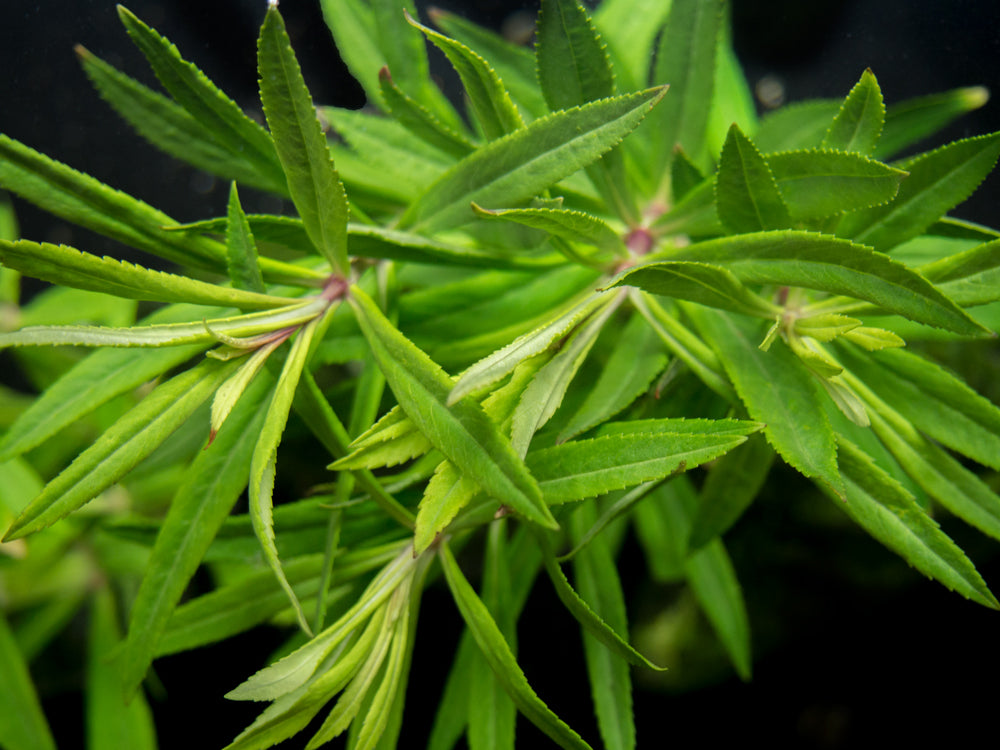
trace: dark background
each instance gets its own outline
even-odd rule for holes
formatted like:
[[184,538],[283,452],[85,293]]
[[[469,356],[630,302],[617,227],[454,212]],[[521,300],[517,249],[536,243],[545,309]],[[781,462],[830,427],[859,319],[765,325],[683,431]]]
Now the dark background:
[[[774,747],[853,747],[947,740],[954,746],[995,736],[996,676],[1000,667],[1000,615],[975,606],[925,580],[847,524],[836,535],[814,518],[816,505],[827,504],[791,473],[781,474],[727,539],[748,598],[756,657],[754,681],[747,686],[728,676],[698,691],[674,694],[650,687],[635,695],[640,748],[697,738],[706,744],[760,739]],[[0,11],[0,131],[142,199],[182,221],[221,215],[225,207],[226,186],[155,151],[118,120],[91,89],[72,52],[76,42],[146,83],[155,84],[144,60],[125,35],[110,0],[8,0]],[[787,100],[844,96],[866,67],[873,68],[888,103],[957,86],[986,85],[1000,98],[1000,5],[993,0],[776,1],[734,0],[735,44],[751,84],[769,75],[783,82]],[[257,668],[280,634],[264,630],[212,650],[159,661],[156,668],[171,699],[154,703],[165,749],[221,747],[251,719],[255,710],[226,702],[220,695]],[[265,0],[132,0],[129,9],[167,36],[245,109],[256,110],[255,39]],[[561,609],[547,583],[538,585],[520,628],[525,670],[540,695],[590,741],[597,743],[575,623]],[[421,747],[460,625],[447,593],[433,588],[425,597],[402,747]],[[314,0],[282,0],[281,8],[316,101],[351,107],[364,104],[360,89],[347,78]],[[25,238],[69,243],[91,252],[122,254],[116,245],[16,202]],[[641,584],[642,559],[628,544],[621,564],[634,619],[651,616],[678,592]],[[73,747],[80,737],[78,696],[56,692],[45,700],[62,748]],[[995,587],[1000,581],[995,545],[962,525],[945,523],[946,529],[967,550]],[[957,123],[927,146],[1000,129],[999,99]],[[1000,178],[994,175],[956,215],[996,226]],[[519,4],[440,2],[496,27]],[[518,734],[523,747],[548,746],[522,719]],[[250,208],[275,208],[260,196],[249,198]]]

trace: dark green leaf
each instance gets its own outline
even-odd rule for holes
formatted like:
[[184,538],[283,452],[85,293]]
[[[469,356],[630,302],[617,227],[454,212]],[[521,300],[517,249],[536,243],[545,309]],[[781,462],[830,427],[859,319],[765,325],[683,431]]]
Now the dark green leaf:
[[789,212],[768,165],[752,142],[733,124],[730,129],[721,154],[715,188],[715,196],[719,219],[730,234],[787,228],[791,226]]
[[957,118],[984,105],[989,100],[989,92],[980,85],[909,99],[890,106],[887,112],[884,132],[876,150],[876,157],[887,157],[895,154],[940,130]]
[[474,144],[464,136],[450,129],[434,117],[434,115],[403,92],[395,83],[390,74],[389,68],[383,68],[379,73],[379,82],[383,98],[392,116],[414,134],[443,152],[457,158],[463,157],[475,148]]
[[[235,288],[255,292],[263,293],[265,289],[259,266],[256,245],[249,223],[240,203],[235,181],[231,187],[227,213],[226,237],[227,255],[227,266],[230,278]],[[240,305],[245,311],[246,305]]]
[[56,746],[42,710],[27,666],[4,616],[0,612],[0,743],[9,750],[55,750]]
[[882,95],[875,77],[870,69],[866,69],[858,83],[851,90],[821,143],[821,147],[848,152],[856,152],[866,156],[872,154],[881,135],[885,121],[885,108]]
[[809,148],[815,148],[820,146],[832,121],[838,115],[841,104],[838,100],[812,100],[788,105],[769,113],[762,119],[758,130],[754,135],[754,142],[763,153],[768,153]]
[[335,169],[311,98],[284,27],[284,23],[275,5],[270,5],[262,27],[258,47],[258,61],[261,99],[278,154],[287,179],[290,193],[307,232],[315,247],[342,276],[350,272],[347,251],[347,201],[343,186]]

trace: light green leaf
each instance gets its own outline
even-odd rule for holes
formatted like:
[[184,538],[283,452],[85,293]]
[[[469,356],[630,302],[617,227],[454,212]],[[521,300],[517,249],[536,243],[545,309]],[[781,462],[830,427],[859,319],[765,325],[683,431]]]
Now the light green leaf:
[[112,651],[119,645],[121,637],[112,593],[109,588],[102,588],[92,597],[87,659],[87,676],[85,696],[87,747],[93,750],[115,747],[143,750],[155,750],[157,745],[152,713],[143,695],[132,696],[132,700],[126,704],[121,692],[121,677],[114,663],[109,658]]
[[[112,398],[136,387],[187,360],[202,347],[172,347],[152,351],[101,349],[89,354],[52,384],[22,412],[0,440],[0,462],[32,449]],[[190,318],[195,309],[185,306],[174,306],[159,311],[147,318],[146,322],[163,321]]]
[[886,205],[856,212],[844,217],[837,229],[838,236],[850,238],[884,252],[909,239],[919,235],[942,216],[967,198],[993,168],[1000,153],[1000,133],[960,140],[903,162],[899,166],[910,172],[893,201]]
[[271,139],[263,128],[244,114],[240,107],[216,87],[197,67],[183,59],[174,45],[145,24],[123,6],[118,5],[118,14],[130,37],[147,59],[160,81],[171,95],[218,144],[231,153],[247,161],[271,184],[280,186],[283,182],[281,171]]
[[659,0],[607,0],[598,4],[593,14],[593,22],[607,42],[609,53],[613,60],[620,87],[624,90],[632,90],[647,86],[649,82],[653,45],[662,28],[672,3]]
[[416,22],[407,13],[407,20],[424,34],[445,55],[460,77],[468,99],[470,110],[481,127],[487,140],[493,140],[523,128],[524,122],[499,77],[487,61],[464,45]]
[[909,99],[890,106],[887,111],[885,128],[876,150],[876,158],[891,156],[935,133],[959,117],[984,105],[989,99],[989,91],[980,85]]
[[414,552],[419,554],[429,547],[454,518],[480,490],[479,485],[467,475],[463,474],[449,461],[442,461],[428,482],[419,504],[414,535]]
[[316,249],[329,261],[336,272],[345,276],[349,273],[346,226],[348,215],[347,198],[333,163],[313,104],[284,27],[284,23],[275,5],[268,7],[258,45],[258,64],[260,75],[260,91],[265,113],[295,206]]
[[813,377],[786,346],[774,346],[766,353],[757,348],[764,335],[763,325],[721,312],[688,306],[686,310],[706,339],[711,343],[752,419],[766,423],[765,434],[769,442],[783,459],[806,476],[817,480],[830,487],[839,495],[843,493],[843,484],[838,471],[834,434],[822,405],[820,393]]
[[855,243],[816,233],[797,231],[752,233],[698,243],[671,253],[670,261],[690,261],[724,266],[742,282],[799,286],[867,300],[881,308],[930,325],[969,335],[981,334],[984,330],[956,305],[916,273],[886,256]]
[[[732,41],[731,5],[726,5],[716,56],[713,98],[706,131],[708,152],[713,155],[720,153],[729,127],[733,122],[737,123],[742,131],[753,136],[759,127],[755,98],[734,51]],[[675,198],[680,196],[674,191]]]
[[607,291],[590,293],[581,301],[574,300],[572,305],[557,317],[549,320],[540,328],[522,336],[468,368],[453,386],[447,401],[451,403],[498,380],[510,372],[521,362],[545,350],[572,327],[604,305],[616,292]]
[[385,67],[380,70],[378,79],[383,99],[393,118],[424,142],[432,145],[443,152],[457,158],[462,158],[474,149],[475,145],[465,136],[448,128],[418,102],[412,99],[394,83],[389,68]]
[[385,109],[379,88],[378,72],[387,63],[377,44],[378,35],[373,12],[369,4],[360,0],[320,0],[324,19],[336,42],[337,50],[353,76],[362,86],[370,105]]
[[310,636],[311,631],[298,599],[283,573],[274,539],[272,497],[276,467],[276,454],[287,420],[299,379],[307,360],[310,346],[318,324],[318,317],[298,331],[274,391],[263,426],[254,449],[250,464],[249,503],[255,532],[261,543],[265,558],[293,605],[301,627]]
[[144,576],[131,610],[128,635],[120,662],[126,695],[131,695],[143,680],[172,614],[190,580],[224,521],[246,485],[252,451],[263,426],[263,401],[270,393],[270,378],[262,378],[246,393],[225,427],[208,447],[198,455],[185,473],[185,478],[175,495],[159,532]]
[[546,105],[538,86],[534,56],[526,47],[514,44],[498,34],[458,15],[432,6],[427,12],[432,22],[450,36],[472,49],[489,61],[503,81],[512,98],[522,109],[522,114],[530,114],[536,117],[547,112]]
[[618,275],[609,287],[633,286],[658,295],[679,299],[684,299],[704,305],[752,316],[773,319],[780,313],[780,309],[750,290],[727,268],[706,263],[685,261],[664,261],[631,268]]
[[563,442],[591,428],[615,415],[648,390],[652,381],[666,366],[667,358],[653,330],[648,326],[640,315],[632,315],[622,329],[614,331],[614,347],[603,363],[603,367],[596,383],[589,391],[586,398],[572,417],[560,431],[557,442]]
[[[635,729],[632,708],[631,680],[628,662],[634,661],[614,647],[608,647],[605,640],[585,627],[583,635],[585,656],[598,725],[604,745],[611,750],[628,750],[635,747]],[[593,539],[574,559],[574,572],[581,603],[616,637],[612,642],[621,641],[629,633],[624,596],[612,552],[604,536]],[[571,516],[569,524],[571,536],[578,547],[583,544],[584,531],[596,521],[594,503],[585,503]],[[546,567],[563,578],[556,563],[546,558]],[[553,577],[558,592],[562,585]],[[643,659],[643,664],[659,669]]]
[[475,217],[469,203],[490,206],[516,206],[594,161],[624,138],[662,97],[665,91],[662,87],[591,103],[578,108],[549,115],[478,149],[447,172],[410,206],[400,220],[400,226],[430,232],[467,223]]
[[986,586],[978,572],[962,551],[917,504],[906,490],[876,465],[858,448],[841,437],[838,441],[841,468],[845,489],[844,502],[834,502],[873,537],[929,577],[970,599],[993,609],[999,609],[1000,605]]
[[182,106],[125,75],[78,44],[75,50],[88,77],[103,98],[141,135],[158,148],[204,171],[277,194],[287,194],[287,186],[273,147],[263,158],[254,159],[232,147],[233,140],[221,139]]
[[801,150],[767,155],[767,161],[792,219],[797,220],[826,217],[849,211],[885,204],[894,198],[907,173],[872,160],[859,154],[825,150]]
[[273,309],[287,305],[290,300],[253,291],[223,287],[178,275],[147,269],[140,266],[106,257],[102,258],[67,246],[21,240],[11,243],[0,240],[0,262],[29,276],[60,285],[110,294],[123,298],[232,307],[247,309]]
[[486,209],[473,204],[473,209],[479,217],[502,219],[542,230],[568,241],[582,243],[595,246],[602,250],[623,257],[627,253],[621,235],[603,220],[586,213],[567,209],[530,208],[520,209]]
[[365,293],[356,286],[351,288],[350,300],[357,314],[359,322],[391,389],[405,412],[431,442],[464,474],[468,476],[490,495],[532,521],[548,527],[556,526],[535,481],[495,425],[472,399],[460,399],[449,404],[449,393],[452,389],[452,379],[421,351],[394,328]]
[[10,346],[81,345],[85,346],[156,347],[211,343],[218,340],[214,334],[223,334],[232,337],[244,337],[270,333],[280,329],[299,325],[313,319],[330,304],[320,297],[308,301],[295,303],[276,310],[191,323],[169,323],[120,328],[77,326],[30,326],[11,333],[0,333],[0,348]]
[[675,201],[675,205],[705,181],[705,177],[683,150],[678,147],[675,151],[674,158],[671,164],[671,193]]
[[858,153],[866,156],[872,154],[881,135],[885,121],[885,107],[882,95],[875,77],[870,69],[866,69],[858,82],[851,90],[821,143],[821,148]]
[[[240,203],[236,183],[232,182],[227,212],[226,238],[227,254],[227,266],[230,278],[235,288],[260,293],[266,292],[258,263],[257,248],[249,223]],[[245,305],[241,308],[246,309]]]
[[588,750],[590,746],[552,712],[530,687],[509,646],[485,606],[464,577],[447,544],[443,544],[440,549],[440,557],[448,585],[466,623],[488,664],[522,713],[561,747]]
[[652,79],[657,84],[670,84],[671,92],[661,107],[657,108],[643,128],[650,146],[647,163],[652,178],[659,182],[661,194],[666,190],[670,173],[669,166],[675,144],[679,144],[695,163],[705,167],[707,161],[705,133],[713,96],[717,45],[723,14],[723,2],[719,0],[673,0],[665,26],[658,43]]
[[721,154],[715,188],[716,204],[720,221],[730,234],[787,228],[791,226],[789,211],[782,197],[768,163],[753,144],[734,123],[730,128]]
[[19,649],[4,615],[0,612],[0,743],[8,750],[55,750],[56,746],[42,710],[26,663]]
[[990,303],[1000,299],[1000,240],[993,240],[936,261],[921,265],[917,269],[920,273],[961,306],[966,307]]
[[153,451],[203,403],[233,369],[234,364],[206,361],[160,385],[109,428],[67,468],[48,484],[17,519],[5,536],[6,540],[22,537],[46,527],[80,507],[117,481]]
[[679,470],[688,470],[720,456],[745,441],[745,435],[760,429],[760,425],[723,420],[718,423],[708,420],[646,420],[633,423],[609,423],[606,428],[614,431],[595,438],[573,441],[529,453],[526,460],[542,489],[547,503],[553,505],[575,501],[665,477]]
[[906,350],[888,350],[873,354],[862,354],[846,346],[838,349],[845,365],[884,401],[915,427],[950,448],[994,469],[1000,469],[1000,409],[976,392],[956,376],[933,362]]

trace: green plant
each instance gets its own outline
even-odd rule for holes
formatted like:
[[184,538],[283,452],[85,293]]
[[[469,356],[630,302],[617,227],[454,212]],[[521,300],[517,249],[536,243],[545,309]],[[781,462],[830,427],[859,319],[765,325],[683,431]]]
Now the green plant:
[[[52,212],[179,266],[185,274],[160,272],[44,243],[14,240],[12,219],[0,244],[3,302],[23,326],[0,337],[42,393],[30,403],[11,393],[4,416],[2,504],[10,520],[1,575],[14,630],[1,620],[0,740],[13,748],[52,746],[23,665],[90,598],[93,602],[88,717],[92,743],[123,730],[130,748],[155,743],[140,688],[155,657],[216,642],[270,620],[298,627],[286,646],[229,697],[272,703],[230,747],[266,747],[293,735],[326,710],[309,747],[348,731],[351,747],[393,746],[400,730],[422,590],[441,574],[466,622],[431,742],[446,748],[467,731],[470,743],[511,746],[517,710],[563,747],[587,746],[530,688],[515,656],[517,616],[542,569],[581,627],[601,738],[608,747],[634,747],[629,664],[656,667],[631,646],[615,555],[631,522],[656,580],[685,580],[742,678],[751,673],[749,618],[721,537],[753,501],[778,458],[808,478],[857,524],[920,571],[986,607],[998,604],[968,558],[932,519],[942,510],[1000,538],[1000,501],[987,481],[955,456],[1000,469],[1000,410],[946,369],[903,343],[990,337],[998,328],[1000,233],[946,216],[992,169],[1000,152],[1000,133],[963,140],[890,165],[882,161],[983,101],[981,90],[960,90],[885,109],[875,76],[866,71],[845,100],[789,107],[758,121],[728,40],[722,0],[647,3],[653,19],[636,30],[634,2],[611,0],[590,15],[576,0],[544,0],[533,54],[446,13],[432,17],[440,33],[399,12],[397,2],[324,2],[340,51],[374,110],[314,109],[275,6],[268,8],[257,48],[266,130],[247,117],[164,39],[123,8],[120,17],[170,96],[140,86],[84,50],[80,60],[103,97],[155,145],[233,182],[227,216],[186,225],[0,135],[0,186]],[[430,80],[426,41],[439,48],[459,73],[468,107],[459,113]],[[297,217],[244,214],[236,184],[291,198]],[[18,273],[59,285],[16,309]],[[192,576],[203,564],[214,573],[215,590],[181,603]],[[478,594],[455,559],[483,561]],[[166,303],[137,322],[135,300]],[[86,356],[45,345],[99,347]],[[117,632],[116,609],[129,613],[125,637]],[[232,514],[246,488],[249,511]]]

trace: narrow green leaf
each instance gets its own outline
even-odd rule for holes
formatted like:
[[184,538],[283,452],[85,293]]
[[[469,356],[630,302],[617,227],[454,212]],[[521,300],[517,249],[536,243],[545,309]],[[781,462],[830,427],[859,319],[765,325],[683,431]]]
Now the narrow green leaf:
[[962,551],[917,504],[906,490],[876,465],[858,448],[844,438],[838,440],[841,469],[845,488],[844,502],[835,502],[870,535],[929,577],[970,599],[993,609],[999,609],[1000,605],[986,586],[978,572]]
[[536,482],[492,421],[472,399],[461,399],[448,404],[453,382],[438,366],[394,328],[365,293],[356,286],[351,288],[351,300],[360,324],[390,387],[406,413],[427,437],[446,457],[490,495],[535,523],[554,528],[556,524],[544,502]]
[[705,181],[705,177],[682,149],[678,147],[675,151],[674,158],[671,163],[671,193],[676,203],[680,201]]
[[35,498],[13,524],[4,539],[20,538],[45,527],[80,507],[117,481],[153,451],[193,413],[209,396],[233,369],[234,364],[206,361],[156,387],[146,398],[123,416],[82,453]]
[[890,350],[863,355],[847,346],[838,349],[846,366],[883,400],[917,428],[948,447],[994,469],[1000,469],[1000,408],[976,392],[956,376],[933,362],[906,350]]
[[730,128],[721,154],[715,188],[716,203],[720,221],[730,234],[787,228],[791,226],[789,211],[782,197],[768,164],[749,138],[742,133],[737,125],[733,124]]
[[799,286],[870,301],[881,308],[929,325],[969,335],[981,334],[984,330],[962,310],[920,276],[902,264],[858,244],[818,233],[788,231],[746,234],[693,244],[671,254],[670,261],[689,261],[720,265],[729,270],[742,282]]
[[280,185],[282,181],[280,168],[271,139],[263,128],[244,114],[240,107],[216,87],[197,67],[183,59],[174,45],[145,24],[123,6],[118,5],[118,14],[130,37],[147,59],[162,84],[173,97],[223,148],[247,160],[272,183]]
[[866,156],[872,154],[882,133],[886,111],[881,92],[875,77],[870,68],[865,70],[859,81],[851,90],[821,143],[821,147],[848,152],[856,152]]
[[255,159],[232,148],[233,140],[221,139],[182,106],[125,75],[78,44],[75,50],[88,77],[103,98],[143,137],[158,148],[207,172],[277,194],[287,194],[287,185],[273,149],[263,158]]
[[[614,647],[609,648],[600,636],[586,628],[583,634],[585,656],[594,704],[602,739],[608,750],[628,750],[635,747],[635,729],[632,708],[632,691],[628,661],[634,661]],[[622,641],[629,631],[624,596],[613,556],[605,537],[596,538],[574,557],[574,573],[581,600],[594,616]],[[594,503],[585,503],[571,516],[569,524],[571,537],[579,548],[587,528],[592,526],[596,520]],[[554,560],[550,563],[546,557],[546,567],[561,574]],[[643,663],[656,669],[660,668],[643,659]],[[553,577],[558,591],[562,585]]]
[[995,302],[1000,296],[1000,240],[993,240],[936,261],[919,266],[917,270],[958,304],[967,307]]
[[[202,347],[172,347],[152,351],[101,349],[89,354],[52,384],[22,412],[0,440],[0,463],[32,449],[112,398],[135,388],[187,360]],[[161,310],[148,317],[145,322],[163,321],[190,318],[194,308],[176,306]]]
[[801,150],[767,155],[767,161],[792,219],[797,220],[826,217],[849,211],[886,204],[894,198],[907,173],[872,160],[859,154],[824,150]]
[[4,615],[0,612],[0,743],[9,750],[55,750],[56,746],[45,718],[26,664]]
[[604,305],[616,292],[607,291],[589,294],[581,301],[577,301],[556,318],[549,320],[540,328],[522,336],[468,368],[452,387],[448,400],[453,402],[498,380],[510,372],[521,362],[545,350],[572,327]]
[[573,416],[560,431],[557,442],[563,442],[591,428],[615,415],[648,390],[652,381],[666,366],[667,358],[655,334],[640,315],[632,315],[622,329],[614,331],[615,341],[613,348],[607,357],[597,381]]
[[662,97],[665,91],[662,87],[591,103],[578,108],[549,115],[478,149],[446,173],[412,204],[400,220],[400,227],[411,227],[428,232],[468,223],[475,217],[469,205],[474,202],[480,205],[516,206],[594,161],[624,138]]
[[101,292],[124,298],[166,302],[174,302],[255,309],[272,309],[288,305],[289,299],[236,288],[228,288],[169,273],[147,269],[140,266],[106,257],[102,258],[67,246],[21,240],[13,243],[0,240],[0,262],[31,277],[69,287]]
[[360,0],[320,0],[324,19],[336,42],[337,50],[353,76],[362,86],[370,105],[385,109],[379,88],[378,72],[387,63],[377,44],[378,35],[373,12],[369,4]]
[[276,453],[286,424],[300,376],[307,360],[310,346],[318,324],[318,317],[306,325],[296,335],[271,399],[264,422],[251,458],[250,467],[249,502],[255,532],[261,543],[265,558],[293,605],[301,627],[310,636],[311,631],[299,601],[283,572],[274,539],[272,497],[276,467]]
[[704,305],[752,316],[773,319],[780,313],[780,309],[750,290],[727,268],[706,263],[683,261],[663,261],[629,269],[618,275],[608,287],[633,286],[658,295],[679,299],[684,299]]
[[87,678],[85,696],[87,747],[93,750],[112,747],[131,748],[138,750],[153,750],[157,747],[156,732],[150,708],[142,694],[134,696],[127,704],[121,692],[121,677],[114,663],[109,658],[111,652],[119,645],[121,637],[112,594],[110,588],[102,588],[92,597],[87,659]]
[[732,42],[732,5],[724,7],[724,19],[721,25],[715,65],[715,75],[712,103],[707,124],[706,139],[709,155],[720,154],[729,125],[736,122],[744,133],[755,134],[759,126],[755,97],[738,61]]
[[607,0],[597,6],[593,15],[593,22],[607,42],[608,51],[614,62],[614,67],[622,90],[633,90],[648,85],[654,43],[663,26],[671,5],[659,0]]
[[258,43],[258,65],[260,73],[260,91],[265,113],[296,209],[303,220],[306,231],[317,250],[329,261],[336,272],[346,276],[349,271],[346,227],[348,215],[347,198],[333,163],[314,107],[276,5],[269,5]]
[[480,207],[473,202],[473,209],[479,217],[501,219],[543,230],[568,241],[593,245],[604,251],[623,257],[627,252],[621,235],[603,220],[586,213],[567,209],[532,208],[518,209],[498,209],[492,210]]
[[[619,631],[605,622],[573,588],[563,572],[548,541],[540,536],[540,543],[543,549],[543,562],[560,600],[585,630],[619,658],[630,664],[642,665],[655,670],[665,670],[649,660],[633,648],[621,634],[627,632],[627,625]],[[619,621],[624,619],[624,609],[620,612],[614,612],[613,616]],[[614,586],[604,594],[614,598]],[[613,571],[614,565],[608,552],[607,557]],[[618,588],[620,597],[620,582]]]
[[260,293],[266,292],[258,263],[256,244],[249,223],[240,203],[236,183],[232,182],[227,212],[226,238],[227,254],[227,266],[230,278],[235,288]]
[[526,454],[533,437],[551,418],[562,403],[572,381],[597,338],[608,321],[624,298],[620,295],[616,298],[610,298],[585,321],[581,323],[571,336],[564,342],[557,353],[539,369],[523,393],[511,420],[511,444],[520,455]]
[[144,678],[174,609],[212,541],[246,486],[250,460],[257,436],[261,433],[265,411],[262,407],[265,397],[270,394],[270,382],[262,378],[246,393],[225,427],[185,472],[185,478],[175,495],[159,532],[143,579],[131,610],[128,635],[120,661],[125,693],[131,696]]
[[534,56],[528,48],[513,43],[502,36],[459,15],[432,6],[428,11],[428,15],[433,23],[447,34],[475,51],[490,62],[507,88],[512,98],[519,106],[523,115],[541,116],[548,110],[538,86]]
[[[746,440],[745,435],[761,428],[753,423],[738,424],[726,421],[722,428],[707,420],[664,420],[649,420],[632,425],[633,432],[611,433],[591,439],[573,441],[529,453],[526,460],[541,487],[547,503],[553,505],[571,502],[663,478],[679,470],[688,470],[722,455]],[[620,431],[626,429],[620,423],[609,423]]]
[[653,82],[670,85],[671,91],[663,105],[655,110],[644,128],[650,147],[647,166],[654,180],[659,181],[661,194],[666,190],[670,172],[669,168],[674,146],[679,144],[695,163],[704,166],[707,162],[705,135],[712,99],[719,32],[723,16],[723,2],[719,0],[673,0],[666,23],[658,44],[653,73]]
[[454,518],[473,498],[480,490],[479,485],[466,475],[461,473],[451,462],[445,461],[440,463],[428,482],[418,508],[414,536],[414,551],[418,554],[427,549]]
[[447,544],[443,544],[440,549],[440,557],[448,585],[463,617],[483,655],[501,683],[522,713],[557,744],[564,748],[589,749],[590,746],[552,712],[531,688],[495,622],[462,573]]
[[717,311],[689,306],[686,310],[707,340],[711,343],[752,419],[766,424],[765,437],[783,459],[806,476],[817,480],[833,489],[840,496],[843,492],[843,483],[838,472],[836,446],[833,433],[813,377],[786,346],[774,346],[766,353],[757,348],[765,333],[761,324]]
[[443,52],[460,77],[472,112],[483,131],[487,140],[493,140],[514,132],[524,127],[524,122],[496,72],[485,60],[466,46],[415,21],[407,15],[407,20]]
[[957,141],[899,164],[909,172],[893,201],[886,205],[856,212],[844,217],[837,229],[837,234],[871,246],[880,251],[886,251],[907,240],[920,234],[941,217],[968,197],[993,168],[1000,153],[1000,132]]
[[876,158],[891,156],[935,133],[959,117],[984,105],[989,99],[989,91],[980,85],[909,99],[890,106],[886,115],[885,129],[876,149]]
[[379,72],[379,82],[383,98],[391,114],[397,121],[422,140],[434,146],[443,152],[457,158],[462,158],[475,148],[474,144],[463,135],[450,129],[442,123],[430,112],[400,89],[393,80],[388,67],[384,67]]

